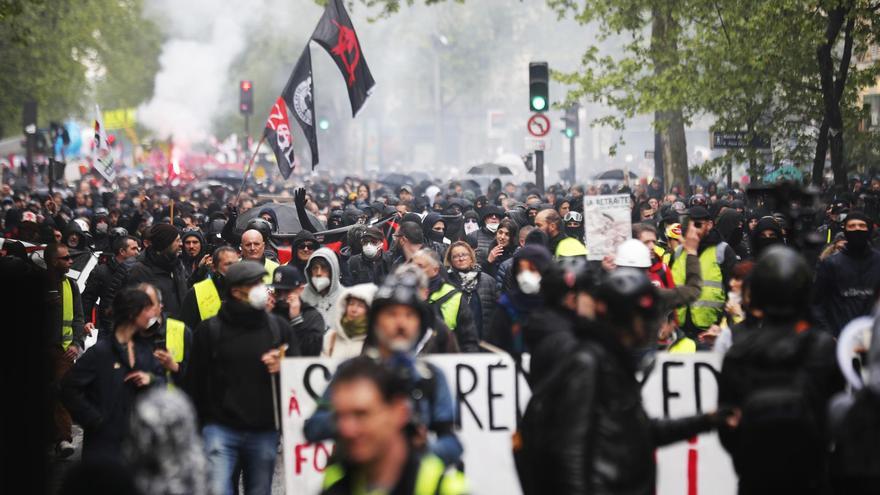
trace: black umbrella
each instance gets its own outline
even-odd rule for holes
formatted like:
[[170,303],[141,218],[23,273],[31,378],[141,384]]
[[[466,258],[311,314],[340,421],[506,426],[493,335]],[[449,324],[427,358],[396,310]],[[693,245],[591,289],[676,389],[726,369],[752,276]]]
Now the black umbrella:
[[390,186],[414,185],[417,181],[414,180],[411,176],[399,173],[392,172],[382,177],[379,181],[380,182]]
[[[624,181],[624,171],[621,169],[612,169],[597,175],[593,178],[599,180],[613,180]],[[629,179],[636,179],[639,177],[632,172],[629,172]]]
[[[281,237],[289,237],[298,233],[303,229],[298,219],[297,209],[293,204],[275,203],[268,203],[254,207],[238,217],[235,228],[236,233],[241,234],[249,221],[257,216],[262,209],[269,208],[273,209],[278,220],[277,231],[272,234]],[[321,221],[309,212],[305,212],[314,227],[320,230],[325,228]]]
[[233,170],[216,170],[206,177],[205,180],[214,181],[218,181],[235,186],[239,186],[244,176],[243,171]]
[[474,175],[490,175],[494,176],[507,175],[513,175],[513,173],[508,166],[491,163],[485,163],[471,167],[467,174]]

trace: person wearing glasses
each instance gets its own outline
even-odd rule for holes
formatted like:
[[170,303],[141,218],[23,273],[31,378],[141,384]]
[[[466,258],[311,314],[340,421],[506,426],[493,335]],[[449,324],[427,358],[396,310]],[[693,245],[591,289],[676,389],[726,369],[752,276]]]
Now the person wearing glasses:
[[444,264],[449,282],[462,293],[463,302],[467,303],[475,320],[475,324],[479,339],[483,339],[488,330],[498,296],[495,280],[493,276],[484,272],[477,260],[477,256],[473,249],[465,241],[457,241],[451,245],[445,256]]
[[292,257],[288,263],[299,269],[301,273],[305,273],[307,263],[312,254],[321,246],[313,233],[308,230],[301,230],[294,238],[292,244]]
[[[723,320],[725,314],[724,309],[733,269],[738,259],[732,247],[723,240],[721,234],[716,230],[714,221],[705,207],[697,205],[689,209],[690,227],[681,226],[685,231],[692,226],[700,240],[697,252],[699,258],[703,283],[699,298],[691,304],[677,308],[678,322],[685,336],[698,343],[697,350],[705,350],[711,348],[707,340],[706,344],[699,336]],[[673,254],[671,269],[675,286],[684,286],[686,279],[686,256],[682,256],[683,247],[679,246]]]
[[[50,358],[53,364],[54,380],[58,383],[66,375],[85,348],[84,344],[85,334],[81,297],[76,282],[71,279],[67,275],[72,265],[72,260],[68,245],[57,243],[47,245],[44,253],[46,262],[49,289],[47,302],[52,332],[51,339]],[[74,453],[74,447],[72,443],[72,423],[70,415],[59,401],[54,406],[55,450],[57,455],[62,458],[68,457]]]

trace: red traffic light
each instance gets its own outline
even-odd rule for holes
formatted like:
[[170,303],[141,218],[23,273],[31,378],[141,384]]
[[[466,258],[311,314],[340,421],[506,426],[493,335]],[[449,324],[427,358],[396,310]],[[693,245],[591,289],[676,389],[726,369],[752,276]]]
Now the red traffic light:
[[251,90],[252,86],[251,82],[246,80],[245,81],[241,81],[240,86],[241,90],[246,92]]

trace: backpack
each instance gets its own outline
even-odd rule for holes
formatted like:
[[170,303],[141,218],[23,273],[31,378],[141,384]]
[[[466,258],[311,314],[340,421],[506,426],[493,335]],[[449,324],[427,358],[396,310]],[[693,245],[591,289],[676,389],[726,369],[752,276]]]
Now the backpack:
[[824,427],[816,416],[815,407],[809,396],[809,376],[804,367],[805,360],[812,347],[813,340],[810,331],[798,335],[796,357],[789,362],[748,368],[745,377],[751,389],[741,404],[742,418],[737,429],[737,469],[740,474],[756,480],[768,480],[779,479],[780,475],[801,473],[813,466],[820,470],[825,453]]

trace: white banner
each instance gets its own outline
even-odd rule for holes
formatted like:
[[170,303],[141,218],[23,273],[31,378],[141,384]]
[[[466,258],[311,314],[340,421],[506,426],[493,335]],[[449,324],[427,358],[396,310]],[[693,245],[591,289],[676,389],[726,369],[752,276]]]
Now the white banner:
[[[456,407],[458,435],[464,447],[464,464],[473,494],[521,493],[511,451],[511,436],[515,429],[518,416],[524,412],[530,392],[524,377],[517,372],[510,356],[491,354],[432,355],[427,360],[444,371]],[[333,450],[333,442],[307,443],[303,435],[303,423],[316,409],[316,398],[320,397],[340,361],[326,358],[290,358],[284,360],[281,371],[285,486],[287,494],[319,494],[324,469]],[[642,387],[646,410],[653,417],[678,417],[713,410],[717,399],[717,383],[715,376],[719,368],[720,356],[712,353],[700,353],[693,355],[658,355],[658,362]],[[690,443],[683,443],[657,450],[658,476],[657,495],[704,494],[732,495],[736,493],[736,478],[729,459],[714,434],[702,435]]]
[[584,210],[585,244],[588,251],[588,260],[601,260],[608,255],[614,255],[618,245],[631,237],[632,224],[630,195],[625,194],[618,195],[583,196]]

